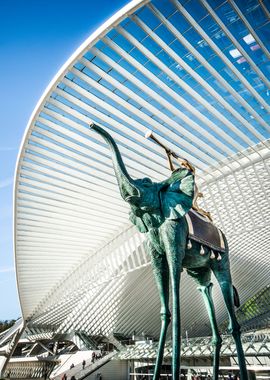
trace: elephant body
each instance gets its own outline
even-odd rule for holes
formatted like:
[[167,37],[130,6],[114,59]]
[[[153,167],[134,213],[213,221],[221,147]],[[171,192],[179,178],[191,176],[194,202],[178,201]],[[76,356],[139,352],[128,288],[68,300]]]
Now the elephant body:
[[[170,322],[172,322],[172,380],[179,380],[180,370],[180,342],[181,334],[180,311],[180,296],[179,292],[181,273],[185,267],[187,272],[196,282],[204,300],[209,317],[212,330],[214,351],[213,358],[213,379],[218,380],[218,374],[220,351],[222,340],[219,333],[215,315],[212,294],[211,272],[213,272],[219,283],[229,315],[229,327],[235,340],[240,368],[241,380],[248,380],[247,373],[240,335],[240,327],[236,319],[234,308],[234,290],[231,279],[228,246],[224,235],[225,248],[220,261],[212,253],[210,248],[205,247],[202,255],[201,244],[193,241],[192,247],[188,247],[188,237],[189,233],[188,226],[185,216],[192,206],[195,186],[193,173],[185,167],[181,167],[173,172],[169,178],[159,183],[152,182],[150,178],[132,179],[128,174],[117,146],[111,136],[102,128],[94,124],[90,127],[101,135],[109,145],[111,149],[114,168],[121,196],[130,206],[130,220],[141,233],[145,233],[147,237],[146,247],[151,259],[152,268],[159,294],[161,306],[161,328],[155,369],[153,380],[159,380],[167,329]],[[171,284],[172,298],[172,311],[169,310],[169,284]]]

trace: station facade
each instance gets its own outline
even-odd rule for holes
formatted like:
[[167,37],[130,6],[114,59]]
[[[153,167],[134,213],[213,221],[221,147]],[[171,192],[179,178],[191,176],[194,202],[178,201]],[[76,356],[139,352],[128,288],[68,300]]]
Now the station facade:
[[[150,129],[170,149],[191,162],[196,168],[196,182],[203,195],[200,206],[210,212],[215,223],[226,235],[229,242],[233,282],[240,295],[241,305],[237,313],[242,325],[248,365],[252,375],[263,378],[269,370],[269,269],[269,164],[270,160],[269,141],[269,68],[269,25],[270,6],[266,1],[214,0],[154,0],[134,0],[118,12],[83,43],[54,78],[37,105],[27,127],[18,159],[15,190],[14,225],[15,262],[22,317],[10,331],[0,336],[0,343],[2,376],[13,378],[60,377],[59,356],[77,354],[78,365],[86,352],[106,353],[93,363],[89,358],[90,373],[81,372],[80,377],[103,378],[106,365],[119,380],[120,373],[135,379],[150,378],[160,326],[159,301],[143,236],[128,222],[128,208],[120,197],[108,149],[102,140],[88,128],[92,121],[108,130],[116,140],[128,170],[134,178],[148,177],[157,182],[169,177],[166,153],[158,145],[143,136]],[[198,373],[205,377],[211,374],[210,326],[203,302],[195,284],[183,272],[181,288],[181,303],[184,375],[190,377]],[[218,323],[226,337],[223,354],[223,372],[237,370],[233,345],[226,333],[227,315],[218,286],[213,279],[215,305]],[[163,369],[169,377],[170,367],[170,339]],[[78,376],[77,366],[70,371]]]

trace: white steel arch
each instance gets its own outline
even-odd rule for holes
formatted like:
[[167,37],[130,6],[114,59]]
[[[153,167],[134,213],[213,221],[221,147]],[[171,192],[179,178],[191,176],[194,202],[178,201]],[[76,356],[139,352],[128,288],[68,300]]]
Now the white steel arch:
[[[76,51],[51,82],[31,116],[22,144],[17,164],[14,194],[14,228],[15,254],[18,288],[23,316],[32,330],[61,332],[83,330],[90,334],[107,333],[118,331],[128,334],[135,329],[157,336],[159,323],[159,305],[148,258],[143,245],[144,237],[128,224],[128,207],[120,198],[108,148],[100,138],[88,129],[92,120],[107,129],[117,142],[131,176],[138,178],[148,176],[157,181],[164,179],[169,173],[164,152],[144,135],[149,127],[170,148],[191,161],[197,168],[199,184],[205,195],[203,206],[212,212],[215,221],[227,234],[231,248],[232,265],[236,283],[244,300],[269,283],[269,261],[266,257],[269,229],[269,91],[267,87],[269,80],[269,44],[262,34],[269,22],[259,1],[253,0],[244,7],[240,1],[199,2],[171,0],[136,0],[127,5],[100,28]],[[184,327],[193,335],[206,333],[207,318],[198,294],[190,297],[191,280],[184,276],[182,295],[184,312]],[[225,316],[219,292],[216,290],[218,319],[223,320]],[[255,275],[252,288],[248,283],[251,274]],[[201,324],[195,323],[199,312]],[[254,21],[254,11],[260,18]]]

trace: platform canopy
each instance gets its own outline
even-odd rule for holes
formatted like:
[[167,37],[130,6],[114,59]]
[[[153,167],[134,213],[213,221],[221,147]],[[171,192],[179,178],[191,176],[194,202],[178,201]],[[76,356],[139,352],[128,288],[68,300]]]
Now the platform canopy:
[[[148,258],[143,245],[144,235],[137,232],[128,221],[128,207],[120,197],[112,167],[109,149],[102,139],[88,128],[92,121],[108,130],[116,140],[130,175],[136,178],[148,176],[155,181],[163,180],[170,175],[164,150],[143,135],[148,129],[177,154],[190,160],[197,169],[197,182],[204,194],[202,206],[211,212],[215,222],[227,235],[230,247],[233,277],[243,302],[269,284],[270,263],[269,258],[269,119],[269,85],[270,7],[268,2],[256,0],[154,0],[133,0],[87,39],[72,56],[52,81],[34,110],[24,137],[18,161],[15,189],[15,257],[19,294],[23,317],[34,332],[61,332],[82,330],[89,334],[120,332],[127,335],[135,331],[157,337],[159,329],[159,302]],[[200,295],[192,281],[183,273],[182,286],[183,331],[191,335],[202,335],[209,332],[208,321]],[[226,315],[219,291],[215,290],[218,321],[224,320]]]

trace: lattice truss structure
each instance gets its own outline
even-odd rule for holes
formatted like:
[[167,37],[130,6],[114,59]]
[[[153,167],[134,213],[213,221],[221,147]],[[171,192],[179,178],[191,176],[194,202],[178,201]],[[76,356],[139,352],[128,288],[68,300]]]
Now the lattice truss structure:
[[[202,207],[210,211],[216,224],[226,233],[230,245],[233,277],[243,302],[269,283],[270,262],[267,250],[269,242],[269,108],[269,25],[270,4],[266,1],[182,0],[136,1],[127,5],[86,40],[54,78],[35,109],[26,131],[17,165],[15,193],[15,255],[18,286],[23,318],[27,321],[29,334],[37,334],[82,331],[90,335],[109,334],[114,331],[129,335],[135,330],[156,337],[159,331],[159,302],[144,244],[144,238],[128,222],[128,207],[120,198],[108,148],[100,138],[88,129],[92,120],[109,131],[118,144],[128,170],[135,179],[148,176],[157,182],[169,176],[165,152],[152,141],[143,137],[149,127],[159,139],[175,152],[191,161],[197,167],[197,182],[204,195]],[[209,333],[208,319],[200,296],[192,282],[184,273],[182,284],[183,329],[192,337]],[[220,322],[225,319],[225,310],[217,286],[215,292],[217,317]]]
[[[260,357],[261,364],[265,365],[269,364],[269,347],[270,339],[269,330],[258,333],[255,332],[243,334],[242,339],[245,356],[248,364],[249,357]],[[213,353],[212,337],[199,337],[201,338],[183,339],[182,342],[181,356],[189,358],[212,357]],[[118,358],[124,360],[132,360],[156,358],[158,347],[158,342],[153,343],[142,343],[125,347],[127,348],[118,354]],[[237,360],[237,356],[235,343],[231,335],[225,335],[222,337],[223,341],[221,352],[222,357],[232,357]],[[172,357],[172,347],[171,342],[167,342],[164,351],[164,357]]]
[[8,368],[5,373],[6,378],[18,378],[22,379],[37,378],[43,378],[49,374],[52,370],[55,364],[54,362],[41,362],[37,360],[36,361],[22,362],[21,363],[17,361],[11,360],[9,363]]

